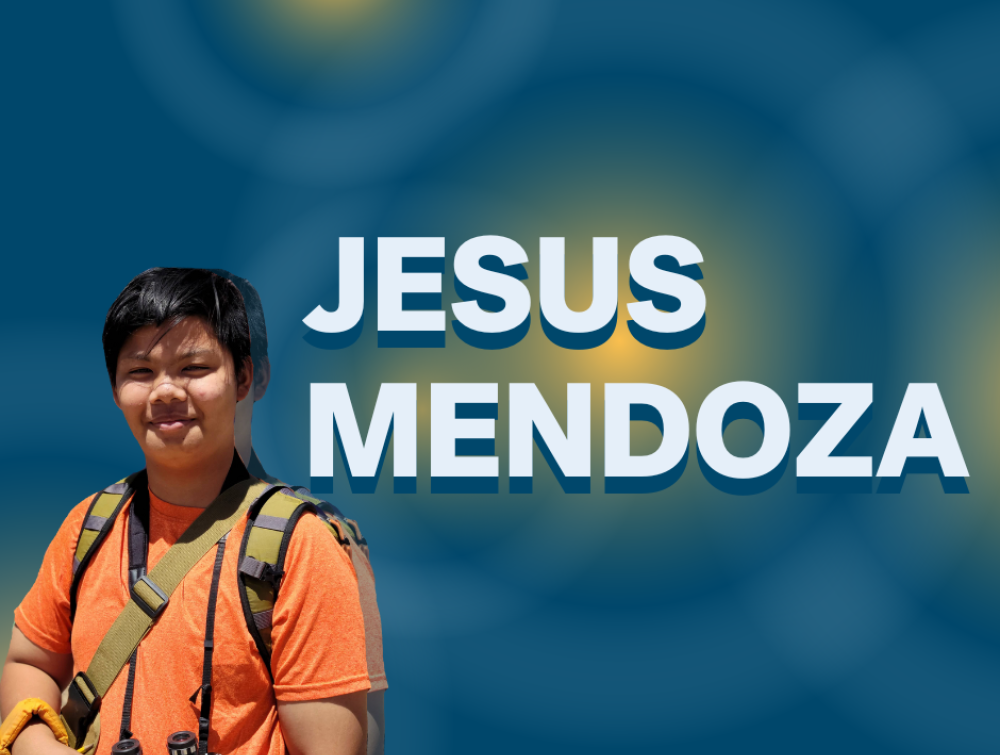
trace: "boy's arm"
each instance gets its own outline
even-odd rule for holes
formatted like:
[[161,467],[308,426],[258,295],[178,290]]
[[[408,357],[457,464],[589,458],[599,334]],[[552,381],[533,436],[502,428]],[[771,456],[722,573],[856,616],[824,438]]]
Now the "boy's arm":
[[[20,701],[29,698],[39,698],[45,701],[58,713],[61,706],[61,690],[69,684],[73,666],[71,654],[53,653],[34,644],[15,626],[0,682],[0,716],[5,718]],[[36,755],[64,755],[75,751],[57,741],[53,733],[45,723],[37,720],[26,726],[14,743],[12,755],[22,755],[27,752]]]
[[365,625],[359,598],[357,579],[350,556],[318,517],[307,515],[299,520],[288,546],[280,589],[272,614],[272,668],[279,723],[289,752],[293,755],[315,755],[319,753],[335,753],[339,755],[365,755],[368,724],[367,693],[370,687],[366,659]]
[[290,702],[278,701],[277,707],[282,736],[291,755],[365,755],[367,734],[366,691],[360,691],[335,697],[312,701]]

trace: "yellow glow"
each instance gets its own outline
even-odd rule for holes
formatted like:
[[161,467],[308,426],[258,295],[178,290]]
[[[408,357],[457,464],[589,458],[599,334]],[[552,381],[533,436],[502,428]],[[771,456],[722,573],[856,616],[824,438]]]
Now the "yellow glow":
[[316,83],[317,77],[326,81],[331,77],[343,87],[338,75],[350,82],[403,66],[400,51],[408,49],[414,33],[420,35],[420,22],[432,9],[396,0],[221,0],[215,8],[219,32],[233,40],[240,55],[261,75],[287,84]]
[[257,9],[266,13],[269,19],[284,26],[286,30],[308,37],[346,31],[346,27],[352,27],[353,32],[361,31],[358,27],[386,18],[386,14],[398,3],[393,0],[256,0]]

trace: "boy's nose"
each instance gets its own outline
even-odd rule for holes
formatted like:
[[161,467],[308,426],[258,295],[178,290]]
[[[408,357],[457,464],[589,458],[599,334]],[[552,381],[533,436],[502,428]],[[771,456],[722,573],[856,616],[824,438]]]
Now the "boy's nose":
[[167,403],[185,400],[186,396],[183,386],[171,380],[170,376],[165,376],[155,384],[150,396],[150,403]]

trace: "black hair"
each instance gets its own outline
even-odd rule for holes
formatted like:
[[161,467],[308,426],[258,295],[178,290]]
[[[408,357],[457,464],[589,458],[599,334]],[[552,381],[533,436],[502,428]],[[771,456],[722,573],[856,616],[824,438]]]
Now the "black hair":
[[108,311],[102,337],[106,365],[111,383],[115,388],[118,357],[121,349],[134,332],[147,325],[161,325],[167,322],[170,327],[191,316],[201,317],[210,324],[216,337],[232,356],[237,379],[241,378],[245,370],[245,359],[251,355],[251,339],[243,298],[233,283],[208,270],[193,268],[152,268],[136,276],[118,296]]
[[265,374],[263,362],[268,360],[268,343],[263,308],[259,294],[248,280],[223,269],[211,269],[212,272],[233,283],[243,297],[249,327],[251,343],[251,357],[254,368],[254,380],[255,384],[262,380]]

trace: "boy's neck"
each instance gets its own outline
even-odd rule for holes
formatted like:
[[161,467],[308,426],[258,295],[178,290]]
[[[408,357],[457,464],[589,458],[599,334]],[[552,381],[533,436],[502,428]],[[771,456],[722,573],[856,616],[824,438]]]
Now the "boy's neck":
[[200,459],[197,464],[178,467],[159,464],[155,461],[147,458],[147,471],[150,491],[160,499],[174,505],[198,508],[206,508],[220,493],[233,462],[234,448],[223,449],[209,458]]

